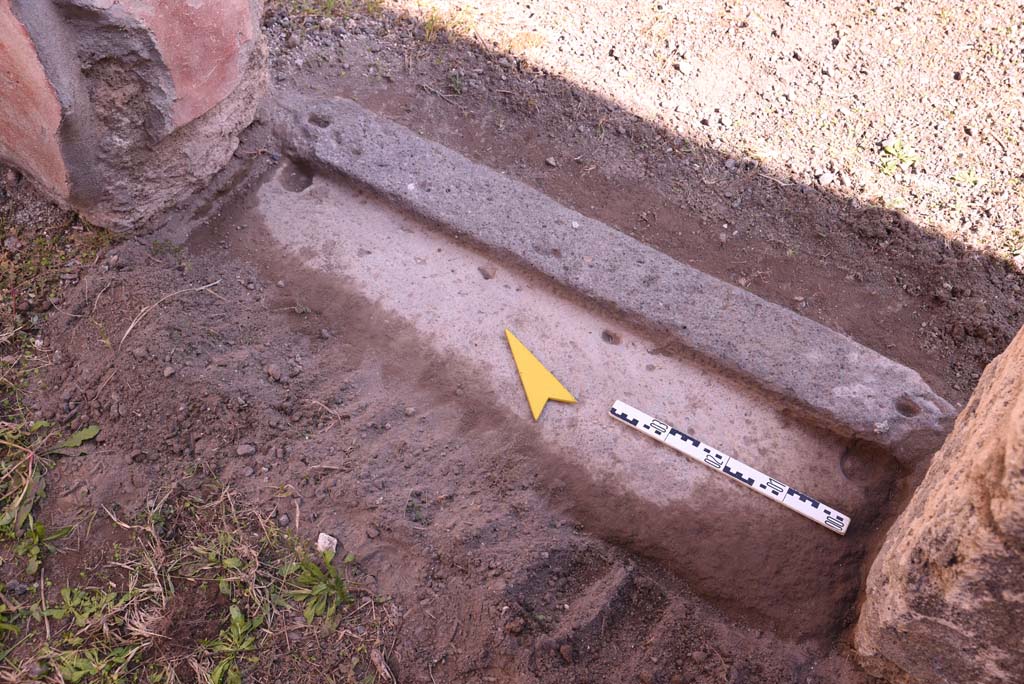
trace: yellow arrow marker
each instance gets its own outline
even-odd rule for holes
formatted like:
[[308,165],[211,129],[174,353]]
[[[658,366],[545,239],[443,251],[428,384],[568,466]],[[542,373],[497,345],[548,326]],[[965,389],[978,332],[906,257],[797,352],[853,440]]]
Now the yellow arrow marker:
[[576,403],[576,399],[507,328],[505,332],[534,420],[538,420],[545,405],[550,400],[568,403]]

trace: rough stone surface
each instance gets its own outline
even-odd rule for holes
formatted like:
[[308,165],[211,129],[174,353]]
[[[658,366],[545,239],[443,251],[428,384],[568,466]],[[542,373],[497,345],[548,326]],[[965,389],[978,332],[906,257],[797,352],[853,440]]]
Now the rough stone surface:
[[1024,652],[1020,633],[1024,622],[1024,330],[1007,349],[987,367],[974,394],[904,513],[897,519],[871,569],[867,583],[866,597],[854,641],[869,671],[894,681],[921,684],[937,682],[981,684],[1024,682]]
[[135,228],[202,185],[227,162],[238,144],[237,133],[250,123],[266,83],[266,50],[259,30],[262,0],[195,0],[185,3],[166,3],[153,0],[0,0],[0,23],[4,47],[0,49],[0,93],[15,93],[21,109],[1,115],[28,122],[31,112],[42,113],[30,135],[20,135],[16,125],[0,128],[0,155],[31,174],[54,197],[75,207],[91,222],[116,228]]
[[902,459],[934,452],[947,432],[955,410],[931,390],[917,373],[819,324],[679,262],[602,223],[563,206],[539,192],[381,118],[346,100],[297,99],[280,106],[275,126],[289,153],[321,168],[351,177],[440,225],[444,229],[491,252],[534,269],[587,298],[608,305],[633,322],[671,334],[681,343],[676,351],[693,352],[774,392],[830,430],[864,439],[893,450]]
[[27,172],[52,194],[64,197],[68,191],[67,177],[57,138],[57,132],[61,119],[61,109],[54,90],[49,82],[27,31],[13,13],[9,0],[0,0],[0,103],[0,156]]

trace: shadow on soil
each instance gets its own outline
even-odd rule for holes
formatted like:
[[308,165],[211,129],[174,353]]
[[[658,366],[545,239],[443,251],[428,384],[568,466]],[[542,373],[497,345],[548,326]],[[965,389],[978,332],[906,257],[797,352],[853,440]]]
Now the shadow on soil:
[[[752,158],[731,156],[713,146],[714,132],[690,140],[623,109],[620,105],[512,55],[498,52],[444,29],[427,28],[415,18],[384,13],[366,30],[321,29],[317,18],[306,19],[302,52],[303,68],[279,77],[278,98],[292,88],[328,96],[343,95],[479,162],[506,171],[586,215],[599,219],[697,268],[795,310],[917,370],[942,396],[962,405],[987,362],[1002,350],[1024,321],[1024,276],[1009,264],[914,223],[905,214],[781,175]],[[264,20],[272,34],[282,14],[271,9]],[[291,65],[292,50],[281,61]]]

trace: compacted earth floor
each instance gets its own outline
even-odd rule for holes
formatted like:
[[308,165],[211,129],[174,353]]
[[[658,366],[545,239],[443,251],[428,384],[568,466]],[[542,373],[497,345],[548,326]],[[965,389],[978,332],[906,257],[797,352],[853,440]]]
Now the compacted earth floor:
[[[862,682],[867,680],[848,657],[842,636],[855,614],[855,593],[838,596],[840,616],[808,635],[797,614],[789,622],[696,594],[685,581],[626,546],[597,538],[572,512],[558,453],[538,438],[529,421],[510,414],[472,367],[438,355],[415,329],[337,280],[307,270],[275,246],[258,226],[244,225],[214,208],[207,223],[182,239],[180,229],[118,241],[81,269],[33,338],[41,341],[31,355],[36,369],[20,394],[25,408],[52,424],[54,432],[83,438],[44,450],[47,488],[34,513],[46,536],[74,524],[69,536],[41,543],[42,570],[29,571],[16,550],[3,566],[12,614],[29,613],[10,678],[72,673],[67,664],[117,671],[108,654],[127,657],[89,629],[104,614],[124,647],[138,648],[125,671],[150,661],[165,663],[180,681],[202,681],[223,661],[252,681],[298,681],[505,682]],[[257,601],[289,564],[281,555],[301,556],[323,532],[338,540],[332,567],[341,567],[353,602],[339,605],[340,628],[316,613],[304,618],[302,587],[330,586],[287,575],[276,600]],[[173,568],[153,581],[176,583],[161,600],[137,596],[147,571],[140,559]],[[145,600],[137,613],[122,615],[115,607]],[[33,650],[44,632],[53,634],[43,651]],[[258,640],[245,649],[237,644],[247,634]]]

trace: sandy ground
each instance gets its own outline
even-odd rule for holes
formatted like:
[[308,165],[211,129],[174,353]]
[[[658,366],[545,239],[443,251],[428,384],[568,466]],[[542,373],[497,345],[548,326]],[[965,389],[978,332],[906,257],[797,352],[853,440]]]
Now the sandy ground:
[[[609,100],[645,120],[741,162],[756,159],[770,173],[905,212],[910,219],[929,230],[1024,267],[1021,180],[1024,101],[1021,95],[1021,10],[1016,2],[987,2],[970,8],[931,2],[892,2],[853,7],[810,1],[737,3],[727,2],[571,3],[550,1],[508,2],[429,0],[386,4],[393,11],[407,11],[427,23],[433,18],[459,36],[470,37]],[[906,159],[886,167],[887,152],[881,143],[891,139],[902,142]]]

